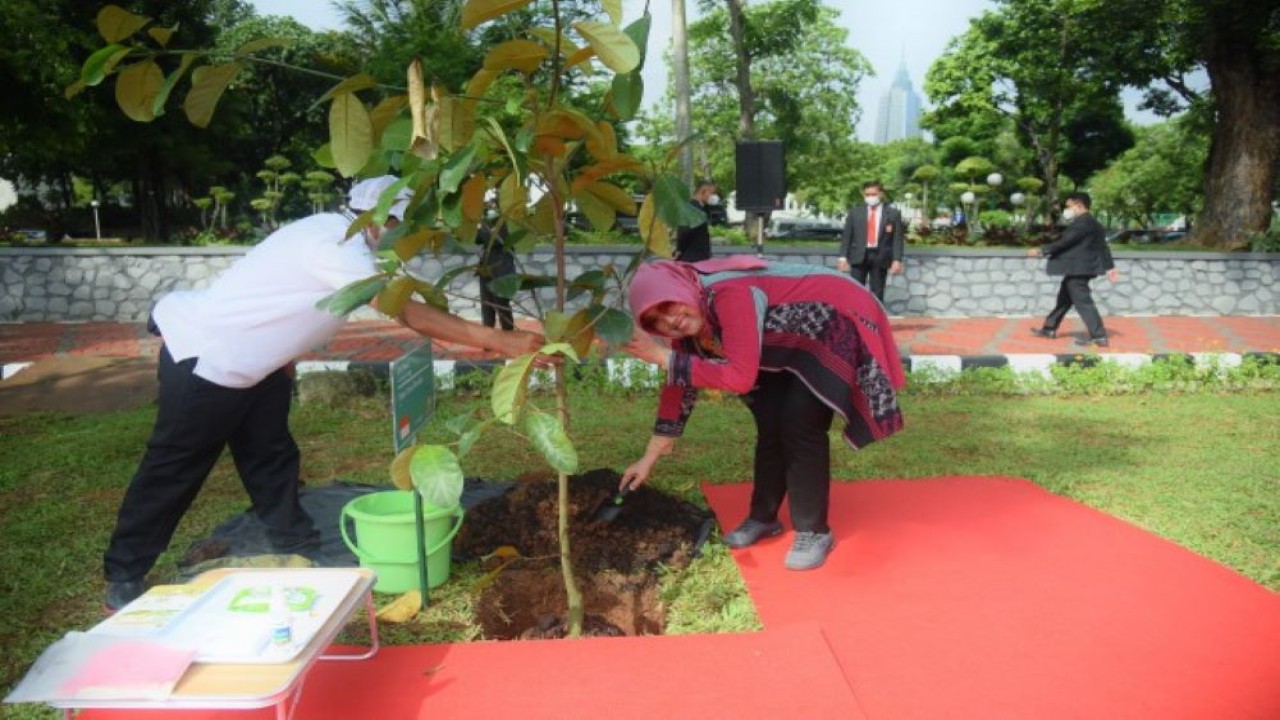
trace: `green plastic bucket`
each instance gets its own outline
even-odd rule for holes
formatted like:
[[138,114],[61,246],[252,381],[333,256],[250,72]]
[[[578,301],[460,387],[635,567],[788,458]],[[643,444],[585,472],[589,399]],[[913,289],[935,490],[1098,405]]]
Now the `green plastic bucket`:
[[[379,592],[398,593],[419,588],[419,580],[415,544],[416,534],[414,521],[413,492],[396,490],[370,493],[352,500],[345,505],[340,516],[340,529],[343,540],[359,560],[360,565],[378,573],[374,589]],[[451,565],[451,541],[460,528],[464,514],[462,508],[442,509],[423,501],[424,543],[426,550],[429,588],[437,587],[448,579]],[[354,527],[355,540],[348,532],[348,518]]]

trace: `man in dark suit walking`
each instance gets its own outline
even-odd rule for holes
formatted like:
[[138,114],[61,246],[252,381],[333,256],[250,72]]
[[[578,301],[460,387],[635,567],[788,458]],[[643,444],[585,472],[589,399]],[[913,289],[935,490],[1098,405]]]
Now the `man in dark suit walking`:
[[883,204],[884,190],[880,181],[870,181],[862,185],[864,203],[851,208],[847,215],[841,238],[841,253],[837,263],[837,270],[850,273],[854,279],[868,288],[883,304],[885,283],[889,273],[901,274],[906,231],[899,211]]
[[681,227],[677,230],[674,258],[680,261],[692,263],[710,259],[712,255],[711,244],[709,207],[719,203],[715,184],[709,180],[702,180],[697,184],[690,202],[692,206],[706,217],[705,221],[695,226]]
[[1087,193],[1077,192],[1066,196],[1063,217],[1069,222],[1058,239],[1040,248],[1032,248],[1027,252],[1030,257],[1048,257],[1047,274],[1063,276],[1055,306],[1044,320],[1042,327],[1032,329],[1032,333],[1040,337],[1055,339],[1059,327],[1067,312],[1074,306],[1086,327],[1089,337],[1076,341],[1079,346],[1108,347],[1109,341],[1101,317],[1092,299],[1089,283],[1094,277],[1105,274],[1112,283],[1119,278],[1102,226],[1091,214],[1091,198]]

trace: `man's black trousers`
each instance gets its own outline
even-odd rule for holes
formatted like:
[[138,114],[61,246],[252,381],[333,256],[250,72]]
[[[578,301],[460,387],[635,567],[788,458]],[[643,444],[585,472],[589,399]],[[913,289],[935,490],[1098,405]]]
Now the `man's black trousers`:
[[1045,319],[1043,327],[1048,330],[1056,331],[1070,309],[1074,305],[1091,339],[1101,339],[1106,337],[1106,331],[1101,317],[1092,299],[1089,284],[1093,277],[1088,275],[1068,275],[1062,279],[1055,306]]
[[287,428],[292,394],[292,377],[281,368],[250,388],[236,389],[219,386],[194,374],[195,357],[176,364],[167,349],[162,346],[159,361],[159,406],[155,425],[144,456],[119,508],[117,524],[104,557],[104,571],[108,582],[142,580],[168,545],[181,519],[190,506],[225,446],[229,446],[241,480],[252,502],[252,510],[266,527],[268,536],[278,552],[308,552],[318,547],[318,533],[298,502],[299,450]]
[[884,295],[888,272],[888,267],[880,264],[878,259],[870,257],[868,252],[868,259],[850,267],[852,276],[855,280],[869,289],[883,305]]

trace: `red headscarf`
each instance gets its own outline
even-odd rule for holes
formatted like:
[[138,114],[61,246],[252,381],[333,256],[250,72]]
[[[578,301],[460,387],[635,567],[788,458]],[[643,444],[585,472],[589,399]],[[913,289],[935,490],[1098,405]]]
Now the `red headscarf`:
[[629,304],[637,325],[646,332],[657,334],[653,328],[647,327],[643,320],[644,314],[662,303],[676,302],[699,308],[705,317],[707,310],[702,285],[698,275],[735,270],[753,270],[767,267],[767,261],[744,255],[739,255],[720,259],[707,260],[695,263],[684,263],[667,260],[652,261],[641,266],[636,273],[629,287]]

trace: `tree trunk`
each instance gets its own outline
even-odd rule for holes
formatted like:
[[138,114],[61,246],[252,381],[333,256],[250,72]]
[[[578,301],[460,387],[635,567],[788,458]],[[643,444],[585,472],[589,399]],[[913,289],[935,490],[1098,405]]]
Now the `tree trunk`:
[[167,202],[164,179],[164,171],[160,163],[150,152],[141,156],[135,200],[140,216],[141,229],[144,240],[150,244],[157,244],[168,240],[167,216],[166,211]]
[[736,58],[736,84],[739,95],[739,140],[755,140],[754,118],[755,106],[755,98],[751,83],[751,59],[745,43],[745,31],[744,0],[726,0],[730,19],[730,30]]
[[1205,246],[1226,249],[1237,249],[1247,246],[1252,234],[1267,231],[1272,219],[1272,195],[1280,153],[1280,78],[1273,72],[1267,72],[1261,57],[1266,50],[1224,43],[1206,62],[1212,88],[1215,118],[1205,177],[1205,205],[1193,233],[1194,242]]
[[[751,83],[751,58],[745,43],[744,0],[727,0],[727,6],[730,18],[730,30],[736,58],[736,84],[739,96],[739,140],[754,140],[756,135],[754,126],[755,98]],[[755,243],[762,232],[765,215],[749,210],[745,212],[744,229]],[[757,242],[757,251],[762,252],[763,244]]]
[[694,183],[692,147],[688,140],[692,132],[691,123],[688,51],[685,6],[684,0],[672,0],[672,69],[675,83],[675,128],[677,142],[683,143],[680,149],[680,178],[693,189]]

